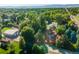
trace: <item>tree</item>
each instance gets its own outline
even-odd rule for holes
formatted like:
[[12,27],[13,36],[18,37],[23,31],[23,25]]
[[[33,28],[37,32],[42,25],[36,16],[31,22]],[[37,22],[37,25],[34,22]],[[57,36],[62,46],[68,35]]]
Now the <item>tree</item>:
[[44,33],[40,32],[42,31],[40,29],[35,35],[36,41],[40,41],[38,43],[40,42],[41,44],[44,43],[45,39],[45,37]]
[[48,51],[47,47],[43,44],[37,45],[39,44],[34,44],[32,48],[34,54],[44,54],[48,52]]
[[0,40],[2,37],[1,32],[0,34]]
[[40,28],[40,24],[38,19],[34,19],[32,20],[31,21],[31,25],[35,32],[35,35],[37,33]]
[[21,31],[21,35],[23,38],[24,39],[27,51],[27,53],[32,53],[32,47],[35,42],[34,34],[34,30],[32,28],[25,26]]
[[71,33],[70,39],[71,37],[71,42],[74,43],[78,42],[77,41],[76,33],[77,32],[73,31]]
[[24,39],[21,38],[19,43],[19,47],[20,49],[24,49],[24,43],[25,45],[24,40]]
[[65,37],[62,44],[62,48],[73,51],[75,51],[75,48],[71,42],[66,38]]
[[59,39],[60,40],[56,40],[56,47],[61,48],[62,46],[62,41]]
[[20,32],[23,28],[23,27],[27,26],[31,27],[31,21],[28,19],[24,20],[20,25]]
[[2,37],[1,28],[0,31],[0,40]]
[[30,18],[28,19],[32,20],[37,18],[37,13],[35,11],[31,11],[29,12],[28,12],[26,16],[28,17],[26,18]]
[[8,53],[13,54],[19,54],[21,50],[19,47],[19,42],[13,42],[9,44],[8,49],[10,52]]
[[59,25],[56,30],[59,35],[60,35],[64,34],[65,30],[66,29],[64,25]]
[[24,21],[25,20],[25,16],[26,16],[24,12],[21,13],[20,12],[18,16],[17,14],[17,23],[19,23],[20,25],[21,21]]
[[30,39],[34,39],[34,30],[31,28],[27,26],[23,27],[23,28],[21,32],[22,37],[25,39],[26,42],[28,38],[30,41]]
[[25,47],[25,43],[23,38],[21,38],[19,44],[19,48],[22,50],[19,52],[23,54],[27,52],[24,51],[26,51]]
[[42,28],[39,28],[43,31],[41,32],[45,32],[46,28],[46,19],[41,15],[39,19],[40,21],[39,20],[40,23],[40,27]]
[[66,29],[65,33],[70,40],[72,30],[70,29],[72,28],[67,28],[69,29]]

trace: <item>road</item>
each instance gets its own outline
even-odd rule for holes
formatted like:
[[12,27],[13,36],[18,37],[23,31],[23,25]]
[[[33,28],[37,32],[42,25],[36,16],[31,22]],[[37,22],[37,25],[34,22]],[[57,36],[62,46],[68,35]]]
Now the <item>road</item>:
[[48,54],[70,54],[75,53],[64,49],[53,48],[47,44],[46,45],[48,49]]
[[70,15],[70,19],[76,24],[77,24],[78,28],[79,26],[79,19],[76,18],[76,16],[72,15],[67,8],[65,8],[66,12]]
[[69,50],[63,49],[59,49],[54,47],[54,48],[47,44],[46,45],[48,49],[48,54],[79,54],[79,52],[73,52]]
[[48,54],[62,54],[58,49],[54,49],[47,44],[46,45],[48,49]]

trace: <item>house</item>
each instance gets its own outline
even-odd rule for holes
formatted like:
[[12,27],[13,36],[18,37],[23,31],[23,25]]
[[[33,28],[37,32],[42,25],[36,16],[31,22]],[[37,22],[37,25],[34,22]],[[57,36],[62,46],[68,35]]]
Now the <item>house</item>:
[[4,35],[8,38],[14,39],[14,38],[18,37],[19,33],[19,30],[16,28],[12,28],[14,29],[6,30],[4,33]]
[[10,19],[0,19],[0,22],[6,22],[10,21]]
[[51,29],[55,30],[57,27],[57,23],[55,22],[50,23],[52,24],[47,25],[47,30]]
[[57,28],[57,23],[53,22],[51,24],[47,25],[47,30],[46,35],[48,39],[46,40],[51,44],[55,44],[56,38],[57,33],[56,33],[55,29]]

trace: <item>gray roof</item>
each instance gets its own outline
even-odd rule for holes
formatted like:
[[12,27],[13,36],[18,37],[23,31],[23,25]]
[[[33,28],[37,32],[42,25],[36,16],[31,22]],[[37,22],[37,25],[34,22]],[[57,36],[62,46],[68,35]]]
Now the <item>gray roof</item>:
[[13,35],[20,30],[16,29],[18,28],[13,28],[15,29],[8,30],[4,32],[4,34]]
[[[4,22],[9,21],[11,20],[9,19],[4,19]],[[0,19],[0,21],[1,23],[3,19]]]

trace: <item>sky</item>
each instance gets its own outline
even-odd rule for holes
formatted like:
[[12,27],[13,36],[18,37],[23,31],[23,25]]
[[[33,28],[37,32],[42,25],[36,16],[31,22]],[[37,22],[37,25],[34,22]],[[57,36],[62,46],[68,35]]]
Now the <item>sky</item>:
[[79,0],[0,0],[0,6],[8,6],[12,5],[10,6],[14,5],[12,6],[21,5],[36,5],[49,4],[79,4]]

